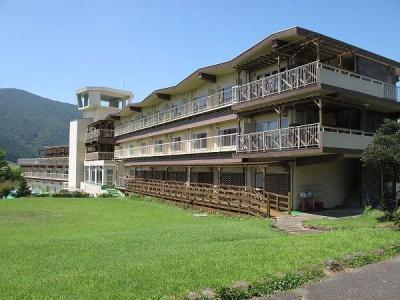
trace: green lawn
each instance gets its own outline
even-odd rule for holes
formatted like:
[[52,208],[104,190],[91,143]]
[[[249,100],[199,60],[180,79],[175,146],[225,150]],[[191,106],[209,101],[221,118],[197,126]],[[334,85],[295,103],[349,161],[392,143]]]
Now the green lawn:
[[297,236],[280,232],[272,228],[269,221],[259,219],[210,216],[203,218],[193,217],[194,211],[181,209],[171,205],[132,198],[112,199],[72,199],[30,198],[0,201],[0,294],[2,299],[15,298],[121,298],[146,299],[174,295],[181,296],[192,290],[228,285],[240,280],[252,281],[280,272],[285,272],[323,261],[329,258],[337,258],[347,253],[371,249],[399,241],[400,232],[384,228],[373,228],[380,213],[374,213],[349,221],[324,221],[326,225],[337,226],[337,230],[311,235]]

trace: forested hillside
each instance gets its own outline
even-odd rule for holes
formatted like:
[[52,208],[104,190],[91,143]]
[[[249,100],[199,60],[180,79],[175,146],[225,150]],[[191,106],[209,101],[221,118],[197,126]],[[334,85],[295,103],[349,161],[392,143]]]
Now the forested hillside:
[[2,88],[0,91],[0,147],[7,151],[6,159],[15,162],[17,158],[37,156],[37,151],[39,147],[63,144],[68,144],[69,122],[80,117],[80,113],[75,105],[60,102],[41,97],[23,90],[7,88]]

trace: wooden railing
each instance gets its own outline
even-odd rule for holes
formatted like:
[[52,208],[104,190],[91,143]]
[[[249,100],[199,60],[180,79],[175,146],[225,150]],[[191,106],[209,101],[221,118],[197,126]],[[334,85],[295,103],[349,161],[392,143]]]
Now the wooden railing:
[[22,165],[43,165],[41,166],[50,165],[57,165],[68,166],[69,162],[69,158],[67,157],[47,157],[45,158],[22,158],[17,160],[17,164]]
[[198,99],[151,115],[116,127],[115,130],[115,136],[122,135],[131,132],[176,120],[210,111],[222,108],[231,105],[233,100],[232,93],[232,88],[218,92],[218,93]]
[[100,137],[105,138],[113,138],[114,136],[114,130],[102,129],[98,129],[96,130],[95,130],[88,132],[86,136],[86,140],[88,140],[95,139]]
[[113,160],[114,158],[114,152],[89,152],[91,153],[86,153],[85,158],[85,160],[89,161],[92,160]]
[[318,122],[314,124],[310,124],[279,129],[245,134],[238,135],[238,145],[237,152],[245,152],[249,153],[254,152],[270,151],[289,150],[320,147],[320,126]]
[[227,135],[222,135],[181,141],[166,143],[155,144],[115,150],[115,157],[120,159],[134,157],[164,156],[165,155],[176,155],[200,153],[220,152],[229,151],[236,151],[236,142],[237,134],[229,134]]
[[161,198],[172,201],[181,203],[190,207],[204,209],[210,209],[226,213],[245,214],[261,217],[267,217],[271,216],[271,210],[290,213],[291,209],[291,198],[290,194],[284,195],[261,191],[252,187],[236,186],[204,184],[200,184],[171,181],[166,181],[136,178],[131,176],[124,176],[119,178],[119,188],[126,191]]

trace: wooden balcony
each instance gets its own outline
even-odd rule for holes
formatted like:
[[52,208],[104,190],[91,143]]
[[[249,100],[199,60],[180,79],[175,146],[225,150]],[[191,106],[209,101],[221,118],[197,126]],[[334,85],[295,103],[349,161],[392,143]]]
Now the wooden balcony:
[[374,133],[359,130],[322,126],[318,123],[310,124],[279,129],[238,135],[237,140],[237,153],[243,157],[252,157],[253,153],[257,153],[257,156],[268,156],[272,153],[275,156],[283,155],[283,153],[293,156],[299,153],[305,154],[315,152],[319,154],[323,152],[332,153],[361,153],[372,140]]
[[17,164],[23,166],[68,166],[69,161],[69,157],[49,157],[45,158],[22,158],[17,160]]
[[68,180],[68,174],[59,173],[55,173],[37,172],[25,172],[21,175],[26,178],[41,179],[49,180],[66,181]]
[[317,93],[321,93],[325,89],[330,91],[333,89],[346,90],[377,98],[392,100],[398,102],[400,101],[400,87],[354,73],[349,71],[333,67],[316,61],[311,63],[304,65],[282,72],[242,85],[234,87],[233,98],[234,110],[255,109],[259,103],[261,105],[268,101],[279,98],[296,97],[302,95],[304,96]]
[[115,150],[115,158],[117,159],[132,158],[145,157],[189,154],[206,153],[219,152],[236,151],[236,134],[230,134],[228,135],[224,135],[195,139],[166,143],[135,147],[132,148]]
[[89,152],[91,153],[86,153],[85,158],[85,160],[89,161],[98,160],[113,160],[114,158],[114,153],[112,152]]
[[104,129],[98,129],[91,131],[86,134],[86,143],[89,143],[96,142],[100,144],[113,144],[115,143],[114,136],[114,130]]
[[230,106],[233,102],[232,92],[233,88],[228,90],[225,90],[218,93],[183,104],[134,121],[128,123],[115,128],[115,136],[118,136],[146,128],[154,126],[196,115]]

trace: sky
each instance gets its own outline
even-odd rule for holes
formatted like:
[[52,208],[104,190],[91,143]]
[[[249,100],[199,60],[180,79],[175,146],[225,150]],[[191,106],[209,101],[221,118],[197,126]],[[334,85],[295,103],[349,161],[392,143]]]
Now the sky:
[[104,86],[132,91],[135,95],[134,101],[138,102],[156,89],[174,85],[199,68],[231,59],[272,33],[295,26],[301,26],[344,41],[395,60],[400,61],[400,39],[398,35],[400,24],[400,0],[374,1],[331,1],[287,1],[181,0],[83,1],[0,0],[0,87],[9,87],[23,89],[47,98],[75,104],[75,90],[85,86]]

